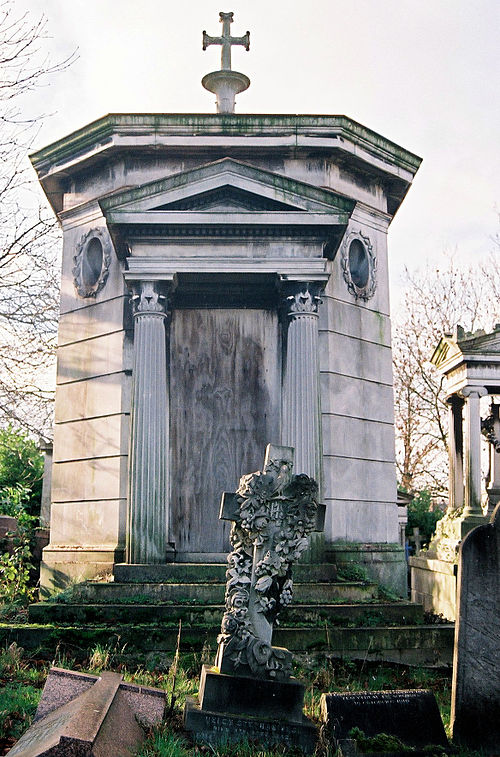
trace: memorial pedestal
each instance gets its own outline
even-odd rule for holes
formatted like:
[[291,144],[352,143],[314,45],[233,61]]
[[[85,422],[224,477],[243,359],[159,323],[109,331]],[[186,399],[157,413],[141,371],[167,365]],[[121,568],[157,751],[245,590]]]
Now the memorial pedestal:
[[317,737],[316,726],[302,713],[305,686],[293,678],[286,681],[277,681],[222,674],[206,665],[202,668],[199,697],[187,699],[184,715],[184,725],[195,741],[215,744],[223,742],[244,740],[255,741],[265,746],[280,744],[299,747],[307,754],[314,753]]

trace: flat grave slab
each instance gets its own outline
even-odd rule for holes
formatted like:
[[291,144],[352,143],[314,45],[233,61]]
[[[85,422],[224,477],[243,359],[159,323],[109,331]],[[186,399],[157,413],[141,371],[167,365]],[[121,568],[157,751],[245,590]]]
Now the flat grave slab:
[[129,757],[137,752],[146,734],[139,723],[149,726],[161,722],[165,705],[165,693],[161,690],[124,683],[121,675],[117,673],[103,672],[99,677],[53,668],[50,672],[32,725],[9,752],[9,757],[110,757]]

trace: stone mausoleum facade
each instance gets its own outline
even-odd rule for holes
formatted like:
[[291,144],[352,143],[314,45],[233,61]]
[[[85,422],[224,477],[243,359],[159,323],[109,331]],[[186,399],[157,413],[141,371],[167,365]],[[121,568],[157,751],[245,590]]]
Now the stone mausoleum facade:
[[316,477],[326,509],[325,535],[310,550],[312,560],[330,559],[334,551],[354,554],[387,583],[404,587],[405,565],[399,542],[395,458],[387,244],[388,228],[420,164],[419,158],[344,116],[197,114],[108,115],[32,155],[33,164],[64,232],[54,443],[50,542],[43,555],[42,590],[111,571],[114,563],[208,562],[225,560],[229,528],[218,519],[221,492],[235,490],[240,474],[259,468],[267,442],[295,447],[295,471]]

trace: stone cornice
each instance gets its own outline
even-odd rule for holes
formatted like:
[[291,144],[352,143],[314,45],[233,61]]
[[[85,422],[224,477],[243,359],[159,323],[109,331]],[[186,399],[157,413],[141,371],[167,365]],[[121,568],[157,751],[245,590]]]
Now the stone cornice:
[[[278,200],[288,206],[278,211],[262,211],[266,215],[281,212],[304,210],[311,212],[330,212],[334,211],[350,215],[356,204],[354,200],[329,189],[323,188],[229,158],[224,158],[203,165],[193,169],[177,173],[162,179],[114,193],[100,200],[100,204],[106,216],[111,212],[132,210],[137,211],[155,210],[158,214],[158,208],[188,197],[192,198],[214,188],[237,187],[246,194]],[[187,211],[178,211],[185,215]]]
[[421,162],[419,157],[369,129],[344,116],[230,114],[110,114],[35,152],[30,156],[34,167],[54,208],[58,210],[59,182],[93,164],[106,160],[116,153],[130,152],[137,153],[174,149],[178,154],[221,149],[229,154],[251,153],[258,150],[260,155],[267,150],[284,153],[337,152],[343,160],[366,170],[391,184],[392,205],[395,211],[402,200]]
[[246,114],[242,115],[198,114],[109,114],[87,125],[65,137],[33,153],[30,157],[35,168],[40,172],[47,163],[53,164],[70,159],[82,160],[89,153],[108,149],[112,146],[126,147],[128,137],[136,147],[152,145],[168,144],[169,139],[176,138],[179,146],[188,139],[190,143],[211,137],[222,138],[227,142],[242,136],[246,144],[255,137],[280,138],[281,144],[295,147],[310,146],[309,138],[333,140],[343,137],[378,156],[415,173],[421,162],[421,158],[344,115],[304,115]]
[[178,273],[229,273],[238,275],[247,274],[276,274],[284,281],[316,281],[324,283],[328,280],[327,261],[321,258],[308,259],[294,258],[283,259],[261,258],[202,258],[192,259],[188,258],[142,257],[133,257],[127,258],[128,270],[124,273],[125,281],[133,281],[141,279],[156,280],[170,280]]

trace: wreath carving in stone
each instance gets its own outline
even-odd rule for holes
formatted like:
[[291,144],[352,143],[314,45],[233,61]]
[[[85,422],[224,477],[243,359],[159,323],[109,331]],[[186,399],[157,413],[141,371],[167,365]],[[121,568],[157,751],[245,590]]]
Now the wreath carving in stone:
[[108,278],[111,259],[111,243],[107,231],[103,228],[93,228],[84,234],[78,242],[74,259],[74,266],[72,270],[75,288],[80,296],[84,298],[95,297],[104,287]]
[[349,292],[357,299],[367,301],[375,294],[377,282],[376,278],[377,264],[377,259],[370,241],[369,237],[358,231],[351,231],[344,239],[341,250],[341,264],[344,278]]

